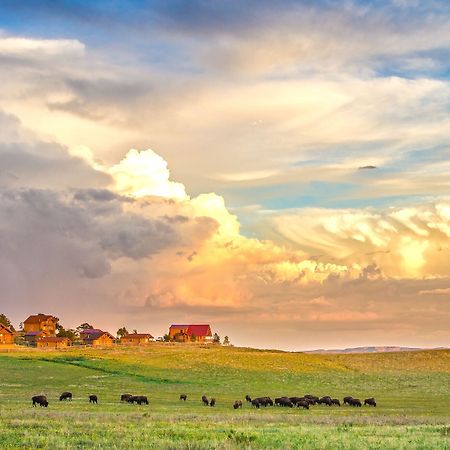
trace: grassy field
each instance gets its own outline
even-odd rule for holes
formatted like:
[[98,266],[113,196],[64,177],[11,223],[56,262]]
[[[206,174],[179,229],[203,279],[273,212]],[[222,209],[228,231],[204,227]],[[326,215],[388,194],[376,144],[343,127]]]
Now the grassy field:
[[[84,349],[74,348],[63,351],[43,351],[20,349],[0,352],[0,449],[53,448],[140,448],[203,449],[211,448],[384,449],[450,449],[450,351],[433,351],[354,355],[317,355],[210,346],[156,344],[146,348]],[[379,405],[375,408],[361,408],[314,406],[310,411],[272,407],[255,410],[246,403],[241,411],[232,409],[233,400],[243,399],[248,392],[252,396],[329,395],[340,398],[348,394],[361,398],[375,396]],[[147,395],[151,405],[141,406],[119,403],[120,395],[125,392]],[[49,408],[31,408],[31,395],[46,394],[50,403]],[[217,399],[216,408],[204,407],[199,398],[204,394]],[[73,402],[58,402],[59,394],[66,389],[74,393]],[[92,393],[99,396],[99,405],[89,405],[87,396]],[[178,401],[180,393],[189,395],[186,403]]]

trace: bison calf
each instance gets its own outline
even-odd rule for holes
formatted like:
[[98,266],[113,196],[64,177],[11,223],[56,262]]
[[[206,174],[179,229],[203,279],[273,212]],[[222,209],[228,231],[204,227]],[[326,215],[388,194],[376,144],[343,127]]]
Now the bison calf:
[[89,395],[89,403],[97,404],[98,403],[98,399],[97,395]]
[[186,401],[187,399],[187,395],[185,394],[181,394],[179,398],[181,400]]
[[245,397],[245,399],[246,401],[251,403],[252,400],[250,396],[247,394]]
[[233,405],[234,410],[235,409],[242,408],[242,407],[243,404],[241,400],[236,400]]
[[209,406],[214,407],[216,403],[216,399],[214,398],[213,397],[210,401]]

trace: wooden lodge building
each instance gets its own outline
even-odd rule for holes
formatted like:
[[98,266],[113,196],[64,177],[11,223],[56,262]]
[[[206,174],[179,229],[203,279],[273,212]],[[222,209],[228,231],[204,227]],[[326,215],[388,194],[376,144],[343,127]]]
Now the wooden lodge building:
[[24,322],[24,326],[23,328],[25,341],[31,344],[37,344],[38,340],[44,337],[56,337],[56,330],[58,322],[58,318],[50,315],[40,313],[38,314],[29,316]]
[[153,341],[154,341],[154,337],[151,334],[147,333],[131,333],[133,334],[128,334],[121,337],[120,342],[121,344],[130,345],[144,345],[148,344]]
[[192,342],[203,343],[212,342],[212,334],[210,326],[211,325],[205,324],[201,325],[171,325],[169,329],[169,337],[171,341],[180,342]]
[[55,349],[64,348],[68,347],[71,344],[69,339],[65,337],[42,337],[36,341],[36,344],[37,348],[51,348]]
[[108,347],[114,345],[115,339],[110,333],[97,329],[85,329],[80,332],[80,339],[84,345],[88,345],[96,347]]
[[10,345],[14,344],[14,335],[15,333],[8,327],[0,323],[0,345]]

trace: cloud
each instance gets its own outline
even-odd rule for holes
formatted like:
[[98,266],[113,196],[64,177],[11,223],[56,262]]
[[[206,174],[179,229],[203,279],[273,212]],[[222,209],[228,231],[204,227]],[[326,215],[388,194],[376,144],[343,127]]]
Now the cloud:
[[5,56],[22,58],[41,59],[47,57],[62,56],[60,55],[82,56],[84,55],[85,47],[81,42],[75,39],[38,39],[19,37],[0,37],[0,57]]

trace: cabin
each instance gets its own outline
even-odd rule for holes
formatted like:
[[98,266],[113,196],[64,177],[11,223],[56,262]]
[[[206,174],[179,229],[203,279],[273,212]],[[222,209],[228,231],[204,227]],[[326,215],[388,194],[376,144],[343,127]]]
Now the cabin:
[[109,333],[102,330],[96,329],[85,329],[80,332],[80,339],[84,345],[97,346],[106,347],[114,345],[115,338]]
[[180,342],[198,342],[203,343],[212,342],[212,334],[211,330],[210,325],[206,324],[200,325],[194,325],[171,325],[169,329],[169,337],[171,341]]
[[59,319],[51,315],[39,313],[39,314],[30,316],[23,322],[24,326],[23,328],[26,337],[27,334],[31,336],[31,333],[40,333],[44,336],[56,336],[56,330]]
[[12,345],[14,342],[14,331],[13,331],[8,327],[0,323],[0,345]]
[[121,344],[130,345],[144,345],[148,344],[153,341],[154,341],[154,337],[151,334],[147,333],[131,333],[133,334],[128,334],[121,337],[120,342]]
[[36,341],[36,344],[37,348],[52,348],[56,349],[65,348],[69,346],[71,344],[69,339],[65,337],[42,337]]

